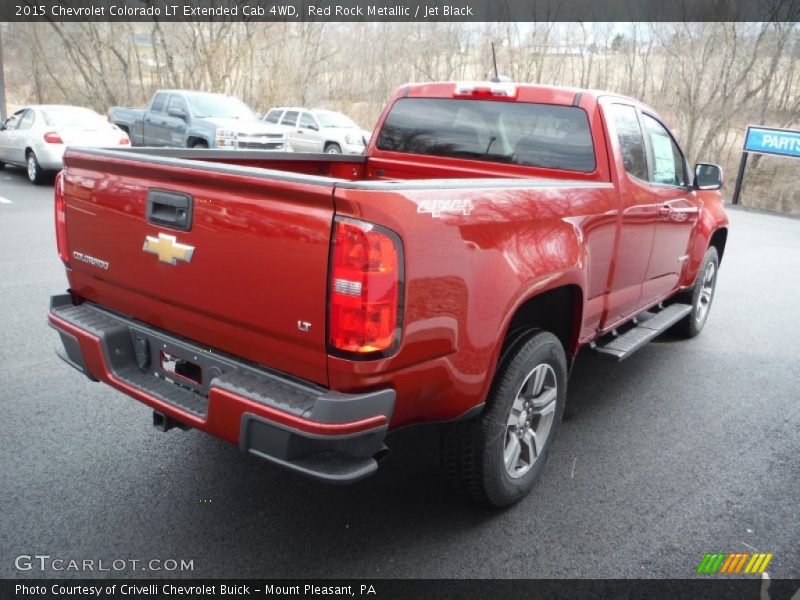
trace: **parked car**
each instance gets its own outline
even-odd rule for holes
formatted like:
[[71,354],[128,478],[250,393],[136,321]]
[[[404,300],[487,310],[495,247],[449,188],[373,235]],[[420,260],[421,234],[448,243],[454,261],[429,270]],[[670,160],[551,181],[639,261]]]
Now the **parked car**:
[[67,145],[76,144],[83,146],[126,146],[130,144],[128,135],[93,110],[81,107],[58,105],[33,105],[18,110],[7,119],[0,128],[0,169],[5,163],[26,167],[28,178],[35,185],[47,180],[48,173],[62,169],[62,158]]
[[263,150],[288,151],[287,137],[283,128],[261,122],[256,114],[240,100],[228,95],[182,90],[160,90],[155,93],[146,109],[111,107],[108,112],[109,121],[117,125],[128,133],[134,146],[234,149],[239,150]]
[[293,107],[278,107],[270,110],[264,117],[265,122],[283,126],[287,132],[293,151],[310,153],[353,154],[363,154],[371,133],[361,129],[346,115],[334,111]]
[[[634,99],[594,91],[507,83],[448,82],[404,85],[386,106],[364,157],[266,153],[236,157],[212,151],[202,163],[194,152],[69,148],[55,194],[57,248],[67,270],[69,292],[52,297],[49,318],[64,343],[59,352],[70,365],[151,407],[158,428],[196,428],[238,445],[243,452],[323,481],[346,483],[371,475],[386,452],[386,431],[419,423],[440,423],[439,461],[447,482],[478,500],[501,507],[523,498],[542,470],[565,408],[568,374],[581,347],[613,361],[625,359],[669,327],[684,337],[698,336],[708,319],[729,228],[721,197],[722,171],[713,164],[699,164],[691,171],[675,138],[655,111]],[[693,375],[665,362],[681,379]]]

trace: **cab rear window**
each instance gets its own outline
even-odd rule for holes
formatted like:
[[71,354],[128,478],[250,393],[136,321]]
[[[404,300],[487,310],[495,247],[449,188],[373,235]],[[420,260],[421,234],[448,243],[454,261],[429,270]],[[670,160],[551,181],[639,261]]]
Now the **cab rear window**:
[[396,101],[383,124],[377,142],[378,150],[495,162],[578,172],[593,172],[596,164],[588,117],[584,110],[578,107],[529,103],[452,99],[404,98]]

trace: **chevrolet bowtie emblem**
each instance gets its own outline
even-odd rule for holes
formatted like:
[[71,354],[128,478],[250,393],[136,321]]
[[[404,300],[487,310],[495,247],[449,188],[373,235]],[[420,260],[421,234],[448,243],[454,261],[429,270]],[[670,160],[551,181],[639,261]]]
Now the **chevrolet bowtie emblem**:
[[178,260],[186,262],[190,262],[194,251],[194,247],[187,245],[178,243],[175,236],[159,233],[158,237],[146,236],[143,248],[144,251],[157,255],[160,261],[169,264],[176,265]]

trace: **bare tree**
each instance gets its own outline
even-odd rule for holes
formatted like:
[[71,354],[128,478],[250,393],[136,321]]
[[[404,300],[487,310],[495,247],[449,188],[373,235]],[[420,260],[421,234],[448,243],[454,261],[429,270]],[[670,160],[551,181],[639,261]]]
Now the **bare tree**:
[[[112,104],[143,105],[158,87],[194,88],[237,95],[261,113],[276,105],[312,105],[345,111],[367,128],[375,122],[387,97],[400,85],[408,81],[482,79],[493,75],[490,42],[497,44],[499,72],[521,82],[599,88],[636,97],[656,108],[678,135],[689,158],[719,161],[731,172],[738,161],[745,126],[750,122],[787,127],[800,125],[800,34],[796,23],[651,23],[647,24],[557,23],[291,23],[221,22],[155,23],[75,23],[15,24],[7,29],[7,85],[10,104],[29,102],[60,102],[87,105],[103,112]],[[753,160],[753,176],[744,199],[764,206],[800,212],[800,194],[786,175],[788,166],[774,159]]]

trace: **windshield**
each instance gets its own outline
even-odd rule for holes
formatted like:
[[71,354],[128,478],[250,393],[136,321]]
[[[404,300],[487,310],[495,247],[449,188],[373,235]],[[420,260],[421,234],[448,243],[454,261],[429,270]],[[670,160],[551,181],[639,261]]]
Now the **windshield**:
[[403,98],[394,103],[382,127],[377,144],[379,150],[498,162],[579,172],[592,172],[595,168],[594,150],[586,112],[579,107],[527,103],[463,100]]
[[349,118],[342,114],[333,112],[319,112],[315,114],[322,127],[337,128],[357,128],[357,125]]
[[246,105],[236,98],[217,94],[198,94],[194,95],[187,95],[187,99],[194,117],[201,118],[211,117],[244,119],[257,119],[255,113]]
[[75,127],[108,127],[109,125],[106,119],[99,114],[89,109],[76,107],[55,107],[41,110],[45,121],[48,126]]

